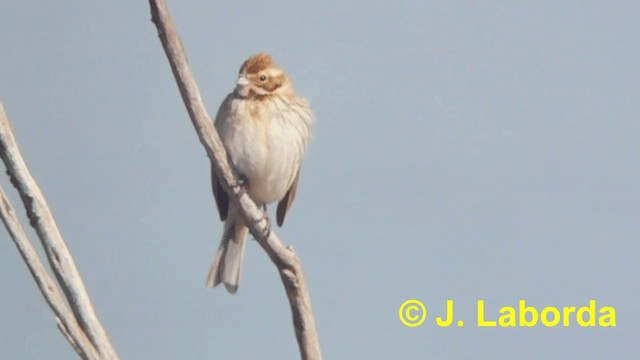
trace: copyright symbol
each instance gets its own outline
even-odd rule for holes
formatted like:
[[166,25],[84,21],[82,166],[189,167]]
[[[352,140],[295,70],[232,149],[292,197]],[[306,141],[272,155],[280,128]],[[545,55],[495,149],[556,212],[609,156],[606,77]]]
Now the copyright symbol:
[[427,315],[427,311],[424,305],[421,301],[413,299],[409,299],[402,303],[399,308],[398,315],[400,320],[405,326],[410,327],[416,327],[421,325],[425,320]]

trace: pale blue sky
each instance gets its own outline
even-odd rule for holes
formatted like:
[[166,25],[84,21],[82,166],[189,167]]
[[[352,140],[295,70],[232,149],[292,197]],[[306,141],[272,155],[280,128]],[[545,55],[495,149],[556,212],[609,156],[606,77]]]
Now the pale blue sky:
[[[319,121],[305,161],[298,196],[279,237],[294,247],[304,263],[325,359],[625,359],[638,354],[640,224],[640,57],[637,1],[535,2],[387,1],[169,2],[208,111],[214,114],[221,100],[233,88],[238,68],[246,57],[260,51],[268,51],[292,78],[300,94],[309,99]],[[5,1],[0,6],[0,94],[24,156],[46,196],[86,282],[99,315],[123,359],[293,359],[298,357],[288,304],[276,271],[255,241],[248,245],[240,291],[234,296],[204,288],[205,276],[218,244],[221,230],[210,189],[208,160],[189,121],[152,23],[146,1],[107,3]],[[7,359],[66,359],[75,358],[5,231],[0,232],[0,353]],[[498,309],[523,299],[535,306],[584,306],[591,299],[617,309],[617,328],[485,328],[473,326],[476,299],[485,299],[490,316],[497,317]],[[443,312],[446,299],[456,300],[456,317],[466,320],[464,328],[437,328],[430,317],[422,327],[410,329],[399,323],[397,306],[410,297],[422,300],[432,313]],[[5,175],[1,184],[13,194]]]

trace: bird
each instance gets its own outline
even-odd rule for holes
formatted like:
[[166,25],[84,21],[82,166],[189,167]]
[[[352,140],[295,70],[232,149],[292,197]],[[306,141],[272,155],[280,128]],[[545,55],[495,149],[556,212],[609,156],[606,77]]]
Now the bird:
[[[246,59],[241,65],[234,90],[226,96],[219,108],[214,122],[214,126],[226,150],[230,164],[235,170],[245,190],[257,205],[265,209],[267,204],[278,202],[276,215],[277,225],[281,226],[295,198],[299,180],[302,161],[312,134],[315,117],[307,100],[297,96],[292,82],[284,70],[280,68],[268,54],[261,52]],[[236,204],[223,189],[213,166],[211,174],[213,192],[220,218],[224,225],[218,249],[206,279],[206,286],[212,288],[223,283],[229,293],[235,294],[239,287],[244,251],[249,231]]]

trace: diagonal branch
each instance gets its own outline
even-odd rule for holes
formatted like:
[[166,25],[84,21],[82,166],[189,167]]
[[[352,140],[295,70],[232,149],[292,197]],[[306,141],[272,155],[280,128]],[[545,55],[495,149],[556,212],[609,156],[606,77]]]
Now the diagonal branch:
[[243,191],[237,180],[237,176],[229,166],[225,149],[204,106],[196,84],[190,71],[184,50],[178,35],[176,27],[171,18],[165,0],[149,0],[152,19],[157,28],[160,39],[168,59],[182,98],[198,136],[208,155],[225,191],[231,195],[232,200],[237,202],[251,233],[267,253],[278,269],[290,303],[296,335],[302,359],[318,360],[322,358],[313,317],[310,298],[304,277],[301,262],[292,250],[286,248],[270,228],[268,220],[249,196]]
[[37,285],[49,306],[53,311],[59,324],[59,327],[63,334],[72,345],[78,354],[84,359],[98,359],[97,351],[88,339],[78,324],[55,283],[48,274],[20,223],[12,206],[3,189],[0,186],[0,216],[20,254],[27,265]]
[[[12,128],[0,103],[0,155],[4,162],[13,185],[18,191],[25,207],[31,225],[35,230],[45,250],[48,260],[53,272],[80,327],[97,352],[99,356],[89,358],[118,359],[117,353],[113,347],[106,332],[98,320],[79,273],[62,237],[42,192],[31,175],[22,157],[12,132]],[[70,322],[61,317],[64,331],[71,333],[75,331]],[[78,342],[71,344],[75,347],[83,344],[78,336]],[[3,201],[3,208],[9,203]],[[36,281],[40,287],[40,282],[36,277]],[[87,350],[88,355],[92,350]]]

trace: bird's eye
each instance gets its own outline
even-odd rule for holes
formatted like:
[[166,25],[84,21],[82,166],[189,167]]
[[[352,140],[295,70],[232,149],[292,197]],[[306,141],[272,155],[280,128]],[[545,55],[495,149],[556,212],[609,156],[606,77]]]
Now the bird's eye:
[[259,80],[262,81],[266,81],[267,78],[266,75],[262,74],[264,75],[260,75]]

